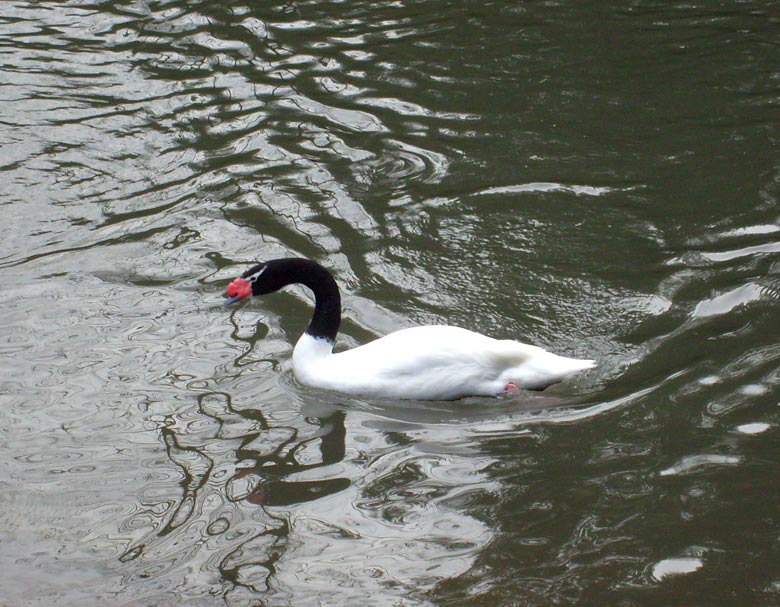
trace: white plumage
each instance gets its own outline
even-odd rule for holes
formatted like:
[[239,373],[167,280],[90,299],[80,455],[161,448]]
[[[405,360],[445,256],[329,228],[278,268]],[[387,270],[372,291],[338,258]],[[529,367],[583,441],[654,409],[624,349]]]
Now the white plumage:
[[537,347],[510,340],[498,340],[461,328],[449,326],[421,326],[398,331],[359,347],[339,353],[332,353],[333,344],[324,338],[316,338],[305,332],[298,341],[293,352],[293,366],[296,377],[304,384],[341,392],[379,397],[426,400],[448,400],[471,396],[494,396],[506,391],[508,385],[513,384],[519,388],[541,389],[595,365],[592,361],[561,357]]

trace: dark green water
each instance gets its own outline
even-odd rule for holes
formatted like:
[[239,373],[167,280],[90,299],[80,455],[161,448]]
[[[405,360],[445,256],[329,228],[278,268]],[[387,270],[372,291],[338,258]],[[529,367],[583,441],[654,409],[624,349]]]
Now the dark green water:
[[[780,604],[780,16],[776,2],[372,2],[174,2],[3,2],[0,17],[0,304],[0,605],[24,605],[653,606],[767,606]],[[340,345],[354,345],[407,325],[449,323],[599,361],[598,369],[543,393],[449,403],[378,402],[320,392],[297,385],[290,371],[291,348],[312,313],[308,293],[295,289],[228,310],[220,306],[225,283],[256,260],[292,255],[314,258],[335,272],[346,307]]]

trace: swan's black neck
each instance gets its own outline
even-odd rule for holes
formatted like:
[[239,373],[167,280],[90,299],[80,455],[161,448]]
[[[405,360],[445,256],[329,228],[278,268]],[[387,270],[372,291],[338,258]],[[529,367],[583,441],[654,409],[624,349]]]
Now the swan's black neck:
[[269,261],[246,272],[244,276],[248,277],[257,272],[260,267],[267,266],[252,284],[254,296],[274,292],[290,284],[299,283],[311,289],[315,297],[315,311],[306,332],[315,337],[322,337],[334,342],[340,325],[341,304],[338,286],[329,272],[323,267],[315,262],[300,258],[286,258]]

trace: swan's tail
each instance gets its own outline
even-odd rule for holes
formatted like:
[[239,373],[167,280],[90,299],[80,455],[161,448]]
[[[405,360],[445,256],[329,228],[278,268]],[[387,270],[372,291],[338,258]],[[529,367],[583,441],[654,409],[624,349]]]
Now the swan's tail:
[[[515,364],[505,370],[500,376],[502,382],[515,384],[518,388],[540,390],[565,380],[576,374],[596,366],[595,361],[565,357],[557,355],[537,347],[513,342],[523,348],[522,353],[515,349]],[[505,358],[509,352],[505,352]]]

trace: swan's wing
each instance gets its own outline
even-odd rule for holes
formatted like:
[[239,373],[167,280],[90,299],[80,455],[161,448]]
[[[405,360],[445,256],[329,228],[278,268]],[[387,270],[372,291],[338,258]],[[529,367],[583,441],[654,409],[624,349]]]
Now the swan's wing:
[[557,355],[539,347],[512,340],[498,340],[463,329],[452,327],[418,327],[393,334],[350,352],[354,353],[356,368],[364,361],[378,362],[375,377],[385,378],[389,381],[416,378],[422,383],[436,385],[454,392],[477,394],[497,394],[510,382],[521,388],[540,389],[559,382],[577,373],[595,366],[594,361],[576,359]]
[[448,368],[456,368],[460,365],[492,365],[495,359],[489,353],[491,347],[502,342],[464,329],[446,326],[421,326],[398,331],[357,348],[340,353],[336,357],[342,359],[341,363],[348,361],[362,369],[373,369],[376,374],[395,375],[399,374],[406,375],[420,373],[427,369]]
[[454,327],[433,326],[429,327],[417,327],[396,332],[357,348],[336,354],[322,361],[318,373],[321,383],[326,381],[335,389],[384,396],[414,393],[417,398],[451,399],[470,394],[497,394],[503,387],[498,380],[501,369],[495,365],[522,364],[523,353],[501,344],[494,352],[494,347],[501,342],[482,335]]
[[468,395],[494,395],[503,391],[511,381],[521,388],[543,388],[592,365],[592,361],[580,361],[557,356],[537,347],[510,340],[498,340],[460,328],[445,326],[425,326],[401,330],[357,348],[319,358],[301,378],[307,383],[338,391],[377,396],[428,399],[453,399]]

